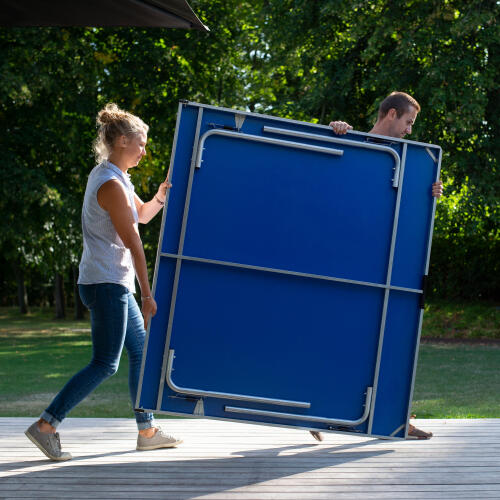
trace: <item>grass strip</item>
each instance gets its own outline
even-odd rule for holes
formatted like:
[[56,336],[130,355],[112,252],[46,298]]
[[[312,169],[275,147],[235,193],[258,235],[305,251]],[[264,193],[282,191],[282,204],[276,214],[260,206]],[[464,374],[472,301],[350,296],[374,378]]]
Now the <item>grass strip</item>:
[[[35,310],[28,315],[21,316],[14,308],[0,308],[0,416],[37,416],[73,374],[86,365],[91,355],[90,321],[54,320],[50,311]],[[500,343],[471,345],[439,343],[425,343],[420,346],[420,350],[413,404],[413,412],[420,418],[500,418],[500,400],[498,396],[500,388]],[[494,343],[498,336],[498,307],[473,304],[472,306],[442,303],[426,312],[427,320],[424,324],[422,336],[435,338],[442,327],[443,321],[448,322],[450,317],[457,317],[457,323],[449,322],[450,328],[469,339],[488,339]],[[128,390],[128,359],[124,350],[118,373],[106,381],[75,409],[71,413],[71,417],[132,417],[132,411]],[[450,338],[450,332],[444,332],[440,338],[445,341]]]

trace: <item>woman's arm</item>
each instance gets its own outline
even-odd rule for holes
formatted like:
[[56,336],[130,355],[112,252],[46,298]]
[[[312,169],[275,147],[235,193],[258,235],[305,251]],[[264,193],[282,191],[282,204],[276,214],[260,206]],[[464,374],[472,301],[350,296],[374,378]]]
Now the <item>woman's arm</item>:
[[145,203],[135,194],[135,203],[140,223],[148,223],[160,210],[164,205],[166,198],[167,190],[172,186],[167,178],[164,182],[160,184],[158,191],[150,201]]
[[97,192],[97,200],[100,206],[109,213],[112,222],[114,227],[126,248],[130,249],[137,277],[141,291],[142,303],[142,311],[146,329],[148,321],[150,315],[154,316],[157,309],[156,303],[152,297],[148,277],[146,261],[142,243],[138,230],[133,217],[132,210],[129,199],[122,184],[117,180],[111,180],[104,183]]

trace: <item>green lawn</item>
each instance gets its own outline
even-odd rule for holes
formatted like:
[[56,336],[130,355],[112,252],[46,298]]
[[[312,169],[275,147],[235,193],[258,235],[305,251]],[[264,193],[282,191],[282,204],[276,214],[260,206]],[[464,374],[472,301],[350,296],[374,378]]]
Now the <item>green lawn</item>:
[[451,344],[426,344],[420,346],[416,381],[413,402],[413,412],[420,418],[500,418],[500,346]]
[[[53,320],[51,311],[36,311],[26,316],[19,315],[16,309],[0,307],[0,416],[36,416],[43,410],[69,377],[87,363],[91,350],[89,321]],[[500,417],[500,344],[486,345],[477,345],[425,343],[421,345],[414,398],[413,410],[419,418],[463,418]],[[499,308],[482,304],[466,305],[441,304],[427,306],[422,333],[423,337],[456,337],[457,330],[463,338],[499,339]],[[72,417],[132,417],[127,387],[128,361],[124,352],[118,373],[100,386],[94,393],[70,413]]]
[[479,302],[475,303],[453,303],[441,301],[435,301],[426,303],[422,332],[422,336],[430,338],[457,339],[467,339],[471,340],[482,339],[495,339],[500,341],[500,307],[493,304]]
[[[90,358],[91,350],[90,325],[88,321],[58,321],[51,319],[51,314],[37,312],[26,317],[17,316],[11,310],[1,309],[0,317],[0,416],[33,416],[39,414],[47,406],[51,399],[73,374],[86,365]],[[129,400],[127,378],[128,370],[126,353],[124,352],[118,373],[103,384],[70,414],[74,417],[116,417],[131,416],[131,404]]]

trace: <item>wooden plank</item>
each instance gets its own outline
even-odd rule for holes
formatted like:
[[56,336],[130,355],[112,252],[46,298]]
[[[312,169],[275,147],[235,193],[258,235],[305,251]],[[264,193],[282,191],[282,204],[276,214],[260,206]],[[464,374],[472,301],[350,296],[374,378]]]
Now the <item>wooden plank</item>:
[[[145,467],[136,471],[135,466],[125,467],[121,465],[105,465],[105,471],[95,470],[91,473],[94,479],[109,478],[110,471],[113,478],[136,480],[148,479],[155,480],[161,472],[161,478],[165,480],[176,480],[180,478],[212,478],[215,473],[223,468],[225,473],[229,476],[242,474],[242,469],[248,471],[247,467],[230,468],[225,465],[220,467],[206,465],[200,473],[199,466],[191,467],[176,464],[168,466],[167,471],[162,463],[162,467]],[[310,471],[302,472],[299,468],[291,473],[298,482],[302,477],[306,481],[310,478],[327,478],[334,474],[378,474],[382,472],[388,472],[402,474],[413,474],[413,473],[434,475],[439,474],[459,474],[464,476],[477,473],[490,473],[500,478],[500,467],[471,466],[467,467],[441,467],[437,470],[433,467],[397,467],[393,466],[365,467],[357,467],[350,465],[345,467],[339,466],[328,468],[324,468],[319,471]],[[79,465],[79,469],[57,468],[51,471],[50,476],[56,478],[84,478],[88,476],[88,472]],[[276,467],[271,470],[264,468],[258,472],[261,480],[274,478],[276,474],[275,469],[281,473],[283,469],[291,470],[287,467]],[[46,474],[46,467],[38,467],[30,469],[30,478],[43,478]],[[2,476],[6,477],[23,473],[14,470]]]
[[29,478],[19,475],[3,479],[1,487],[3,491],[16,490],[34,484],[36,478],[36,487],[38,491],[57,491],[80,485],[85,485],[87,491],[111,491],[115,489],[125,489],[130,493],[139,493],[146,488],[150,491],[173,491],[187,489],[202,492],[206,490],[219,488],[230,489],[245,487],[245,491],[277,491],[291,489],[297,492],[318,491],[329,491],[331,486],[344,486],[349,482],[354,482],[358,485],[365,485],[368,490],[373,483],[383,486],[387,486],[388,490],[397,485],[410,485],[414,486],[425,485],[442,486],[444,480],[447,486],[452,485],[456,486],[489,485],[492,489],[498,485],[498,474],[475,474],[470,476],[452,477],[447,475],[445,480],[439,473],[432,477],[427,474],[421,476],[414,474],[360,474],[354,473],[333,475],[327,478],[298,479],[292,476],[271,479],[263,478],[258,474],[246,473],[231,476],[227,476],[222,472],[214,477],[188,478],[155,478],[148,481],[118,478],[104,478],[96,479],[90,476],[86,477],[65,478],[53,477],[50,473],[46,473],[45,477]]
[[[242,484],[238,486],[230,486],[223,484],[205,484],[194,486],[190,484],[176,485],[141,484],[137,485],[121,485],[93,483],[90,477],[87,482],[77,482],[70,489],[67,484],[60,484],[42,483],[33,488],[37,493],[52,492],[55,498],[63,497],[64,493],[71,490],[84,491],[90,496],[101,495],[116,491],[127,492],[129,496],[139,496],[145,491],[149,493],[166,493],[187,492],[198,495],[211,492],[211,493],[232,491],[234,493],[253,493],[257,498],[260,494],[273,493],[292,492],[297,495],[312,493],[339,493],[332,485],[323,484],[315,485],[282,485],[252,485]],[[19,491],[27,492],[29,484],[24,483],[2,485],[3,494]],[[392,492],[397,485],[388,484],[383,492]],[[345,485],[336,484],[340,491],[350,491]],[[366,485],[363,491],[372,491],[371,485]],[[479,491],[495,491],[494,487],[489,489],[482,489]],[[465,489],[453,490],[455,494]],[[415,491],[422,491],[415,487]],[[437,487],[433,491],[439,491]]]
[[[364,492],[356,493],[339,492],[333,494],[329,492],[325,494],[311,493],[305,493],[300,496],[300,500],[337,500],[400,500],[405,497],[417,500],[444,500],[465,499],[498,500],[498,492],[454,492],[450,494],[446,492],[425,493],[413,492],[406,494],[389,492],[379,493]],[[167,492],[162,496],[157,493],[145,493],[140,495],[142,499],[153,499],[166,498],[174,500],[290,500],[299,500],[293,492],[263,493],[257,496],[253,493],[235,492],[195,495],[189,492],[177,492],[172,495]],[[29,493],[19,492],[12,496],[2,497],[2,500],[15,500],[36,498],[53,500],[54,496],[49,493],[41,493],[37,496],[30,496]],[[84,492],[69,491],[64,493],[64,498],[70,500],[89,500]],[[131,499],[126,493],[114,492],[106,492],[105,496],[94,498],[111,499]]]

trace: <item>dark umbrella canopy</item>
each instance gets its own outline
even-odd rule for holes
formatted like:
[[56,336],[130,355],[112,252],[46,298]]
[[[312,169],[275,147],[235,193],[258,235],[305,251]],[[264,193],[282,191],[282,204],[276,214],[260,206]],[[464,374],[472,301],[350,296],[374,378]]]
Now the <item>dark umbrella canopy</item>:
[[0,26],[131,26],[144,27],[193,28],[205,31],[210,31],[198,18],[185,0],[0,0]]

